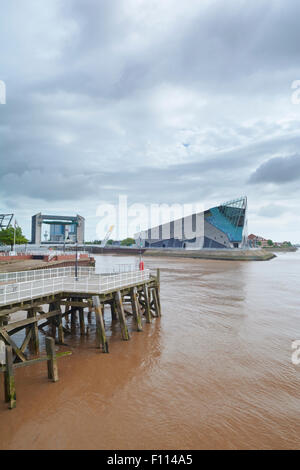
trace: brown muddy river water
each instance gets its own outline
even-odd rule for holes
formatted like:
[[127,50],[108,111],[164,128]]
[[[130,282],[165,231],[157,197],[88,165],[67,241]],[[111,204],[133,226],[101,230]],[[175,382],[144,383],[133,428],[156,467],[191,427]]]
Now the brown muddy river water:
[[[48,382],[45,363],[16,370],[17,408],[9,411],[3,397],[3,378],[1,373],[0,428],[0,449],[191,449],[300,448],[300,366],[292,363],[292,342],[300,337],[300,252],[280,254],[276,259],[266,262],[238,262],[145,258],[146,267],[152,268],[161,267],[161,289],[162,319],[156,319],[140,333],[133,331],[130,342],[122,342],[118,325],[111,325],[109,310],[105,311],[106,326],[109,337],[110,354],[103,354],[94,348],[95,324],[91,323],[89,336],[83,337],[66,337],[67,348],[73,350],[73,355],[59,360],[59,383]],[[103,259],[98,258],[97,263],[111,263],[112,257]],[[112,258],[118,263],[128,262],[128,258]]]

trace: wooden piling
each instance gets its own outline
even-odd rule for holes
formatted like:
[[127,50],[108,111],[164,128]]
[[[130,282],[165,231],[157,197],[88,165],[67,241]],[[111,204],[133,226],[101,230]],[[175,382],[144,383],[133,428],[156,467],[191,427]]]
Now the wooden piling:
[[115,301],[113,300],[110,304],[111,311],[111,315],[112,321],[116,321],[117,319],[117,309]]
[[125,316],[122,299],[120,291],[115,292],[115,300],[118,314],[121,328],[122,336],[123,340],[129,340],[130,338],[126,321]]
[[85,335],[85,325],[84,314],[84,310],[81,306],[79,309],[79,315],[80,329],[80,333],[82,336]]
[[[31,326],[31,337],[29,343],[29,347],[30,351],[34,354],[39,354],[39,338],[38,325],[37,321],[35,321]],[[27,317],[29,318],[33,318],[36,320],[37,314],[37,308],[33,308],[28,311]]]
[[103,317],[103,309],[102,309],[100,301],[99,296],[93,296],[93,305],[95,309],[96,325],[96,347],[98,348],[102,347],[104,353],[109,353],[108,344],[106,337],[104,322]]
[[154,307],[156,317],[160,317],[161,316],[160,307],[158,299],[158,292],[156,288],[152,288],[152,295]]
[[[51,332],[51,335],[55,340],[56,336],[56,330],[57,324],[56,326],[56,321],[55,317],[51,317],[49,321],[50,328]],[[49,304],[49,312],[54,311],[58,308],[57,307],[55,303],[53,302]]]
[[69,315],[70,310],[70,307],[68,303],[69,300],[71,300],[67,298],[67,302],[65,306],[65,319],[66,323],[70,323],[69,322],[70,313]]
[[134,286],[131,290],[131,299],[132,311],[137,327],[137,331],[139,332],[143,331],[141,318],[140,309],[137,299],[137,288],[135,287]]
[[48,358],[47,362],[48,374],[48,378],[54,382],[58,382],[58,371],[56,355],[55,350],[55,343],[54,338],[50,337],[46,337],[46,350]]
[[71,331],[74,332],[76,328],[77,312],[77,308],[73,306],[71,308]]
[[144,297],[145,303],[145,311],[146,321],[147,323],[151,323],[151,312],[149,296],[148,286],[145,284],[144,283],[143,290]]
[[4,381],[5,389],[5,401],[9,403],[9,409],[12,409],[16,407],[16,395],[15,382],[13,366],[13,356],[12,347],[8,345],[7,345],[5,350],[6,352],[6,364]]
[[60,344],[64,344],[64,329],[62,321],[62,314],[61,314],[57,316],[58,335],[58,343]]
[[92,322],[92,314],[93,308],[91,304],[89,304],[87,318],[88,324],[91,324]]

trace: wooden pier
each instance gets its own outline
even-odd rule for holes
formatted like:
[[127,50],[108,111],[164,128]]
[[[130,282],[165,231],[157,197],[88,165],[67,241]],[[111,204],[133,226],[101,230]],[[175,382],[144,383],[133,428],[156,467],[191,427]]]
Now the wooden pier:
[[[17,273],[11,273],[5,278],[0,279],[0,341],[4,341],[6,358],[5,365],[0,366],[0,371],[4,372],[5,398],[11,408],[15,407],[14,369],[45,360],[47,363],[49,380],[58,380],[56,359],[71,352],[55,353],[54,343],[64,345],[66,335],[72,335],[75,331],[74,326],[79,315],[80,335],[86,335],[86,317],[90,322],[91,314],[95,315],[96,324],[95,347],[105,353],[109,353],[109,345],[106,336],[103,311],[107,304],[110,308],[112,321],[120,323],[121,338],[127,342],[130,338],[126,317],[129,314],[133,316],[136,331],[141,332],[143,328],[143,317],[147,323],[151,323],[153,317],[161,317],[160,292],[160,273],[158,268],[156,275],[152,275],[149,270],[107,274],[95,274],[95,268],[85,267],[78,268],[78,276],[76,280],[74,267],[70,267]],[[44,356],[40,355],[39,332],[43,333],[47,336],[46,341],[47,350]],[[24,339],[20,347],[15,342],[13,336],[24,329]],[[15,313],[20,311],[26,311],[26,318],[19,320],[13,318]],[[48,325],[48,331],[43,330]]]

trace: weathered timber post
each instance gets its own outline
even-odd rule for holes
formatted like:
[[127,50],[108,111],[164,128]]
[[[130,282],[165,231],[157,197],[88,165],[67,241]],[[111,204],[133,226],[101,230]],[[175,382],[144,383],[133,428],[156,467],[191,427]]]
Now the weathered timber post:
[[48,378],[54,382],[58,382],[58,369],[56,356],[55,349],[55,343],[54,338],[50,337],[46,337],[46,350],[48,358],[47,361],[48,374]]
[[[58,343],[60,344],[64,344],[64,329],[62,321],[62,313],[57,316],[58,338]],[[60,307],[59,308],[60,310]]]
[[117,319],[117,309],[115,301],[113,300],[110,305],[111,311],[111,315],[112,321],[116,321]]
[[66,323],[69,323],[70,311],[70,307],[68,303],[68,301],[71,299],[67,298],[67,302],[65,306],[65,319]]
[[[56,336],[56,321],[55,317],[51,317],[49,320],[49,324],[51,328],[51,335],[55,340]],[[56,304],[53,302],[49,304],[49,312],[56,310]]]
[[[77,307],[73,306],[71,306],[71,312],[70,310],[71,316],[71,330],[74,331],[76,327],[77,313]],[[78,299],[74,298],[71,298],[71,301],[75,301]]]
[[[39,342],[38,325],[37,321],[36,321],[28,328],[31,329],[31,337],[29,341],[29,348],[31,352],[35,354],[39,354]],[[27,318],[33,318],[37,320],[37,308],[32,307],[29,311],[28,309]]]
[[156,292],[157,301],[158,301],[159,312],[159,316],[161,316],[161,310],[160,293],[160,268],[157,268],[157,284],[155,288]]
[[58,311],[58,314],[53,317],[51,322],[52,324],[53,332],[53,336],[55,340],[56,338],[56,329],[57,327],[58,339],[58,343],[60,344],[64,344],[64,331],[62,321],[62,312],[61,308],[60,303],[61,302],[57,301],[52,304],[52,309]]
[[4,381],[5,389],[5,401],[9,403],[9,409],[12,409],[16,407],[16,394],[14,374],[13,365],[13,358],[12,347],[10,346],[6,346],[6,365]]
[[96,348],[100,348],[102,343],[103,353],[109,353],[108,344],[106,337],[104,322],[103,317],[103,310],[101,306],[99,297],[97,296],[93,296],[93,305],[95,309],[96,325]]
[[158,293],[156,288],[152,288],[152,294],[154,306],[156,316],[159,317],[161,316],[160,307],[158,299]]
[[137,299],[137,288],[135,287],[134,286],[131,290],[131,302],[133,315],[136,322],[137,327],[137,331],[139,332],[143,331],[141,318],[139,305]]
[[123,340],[129,340],[130,338],[128,330],[126,321],[125,316],[122,299],[120,291],[115,292],[115,300],[119,318],[120,323],[121,327],[122,336]]
[[89,324],[93,323],[92,322],[92,314],[93,308],[91,304],[89,304],[87,317],[88,323]]
[[145,301],[145,311],[146,321],[147,323],[151,323],[151,311],[149,297],[149,293],[147,284],[144,284],[143,288],[143,292]]
[[80,333],[82,336],[85,335],[85,327],[84,314],[84,310],[81,306],[79,309],[79,315],[80,329]]

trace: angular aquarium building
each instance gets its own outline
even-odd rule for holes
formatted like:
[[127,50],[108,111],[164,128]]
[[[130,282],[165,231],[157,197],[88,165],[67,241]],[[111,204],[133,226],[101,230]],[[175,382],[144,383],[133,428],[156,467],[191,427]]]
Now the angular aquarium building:
[[138,245],[144,248],[180,248],[199,249],[208,248],[215,249],[248,248],[247,219],[247,197],[242,197],[227,202],[202,212],[193,214],[149,229],[140,233],[135,234],[135,238]]

